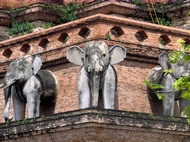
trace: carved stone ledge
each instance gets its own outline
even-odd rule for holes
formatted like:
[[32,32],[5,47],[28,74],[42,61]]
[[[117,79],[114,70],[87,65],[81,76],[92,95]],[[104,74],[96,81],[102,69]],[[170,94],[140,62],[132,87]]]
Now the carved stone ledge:
[[[122,111],[111,110],[84,109],[86,110],[79,110],[68,112],[56,114],[49,116],[33,119],[29,119],[17,122],[11,122],[9,125],[11,126],[6,126],[6,124],[1,124],[0,131],[0,140],[17,139],[21,140],[25,138],[32,139],[32,137],[44,139],[41,134],[45,135],[49,133],[54,137],[59,133],[61,138],[61,134],[67,136],[61,139],[70,140],[74,140],[74,134],[78,139],[79,142],[87,138],[86,135],[85,131],[93,130],[93,132],[98,133],[98,131],[104,132],[110,137],[114,140],[118,140],[117,135],[121,136],[123,140],[133,141],[137,141],[141,139],[147,139],[148,142],[152,141],[151,139],[155,140],[154,138],[158,136],[160,141],[165,140],[170,140],[181,141],[185,139],[190,138],[189,129],[189,125],[187,124],[187,120],[183,118],[169,117],[156,116],[149,114],[138,113]],[[88,139],[93,140],[96,138],[90,133],[88,133]],[[104,138],[104,134],[101,134],[95,139],[100,140]],[[131,138],[135,133],[136,137]],[[121,133],[125,133],[125,135],[120,135]],[[145,137],[149,134],[148,138]]]
[[11,23],[11,20],[10,15],[3,12],[0,12],[0,26],[3,26],[10,27]]

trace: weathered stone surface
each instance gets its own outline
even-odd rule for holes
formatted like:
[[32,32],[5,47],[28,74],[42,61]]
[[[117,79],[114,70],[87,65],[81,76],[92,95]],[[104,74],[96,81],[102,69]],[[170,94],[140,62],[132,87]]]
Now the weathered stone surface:
[[11,23],[11,19],[10,15],[3,12],[0,12],[0,26],[3,26],[10,27]]
[[0,34],[0,42],[5,40],[10,39],[8,38],[10,37],[5,34]]
[[6,124],[0,124],[0,140],[3,141],[15,141],[13,142],[21,141],[25,139],[32,142],[37,140],[38,141],[46,141],[49,137],[53,138],[55,142],[62,141],[103,141],[103,142],[110,141],[118,142],[123,141],[133,142],[134,141],[141,141],[154,142],[155,140],[162,141],[171,141],[175,142],[188,140],[190,138],[189,127],[187,123],[186,119],[182,118],[168,117],[155,116],[151,114],[147,114],[130,112],[123,111],[109,110],[86,109],[84,110],[72,111],[34,119],[29,119],[24,121],[16,122],[9,123],[7,127]]

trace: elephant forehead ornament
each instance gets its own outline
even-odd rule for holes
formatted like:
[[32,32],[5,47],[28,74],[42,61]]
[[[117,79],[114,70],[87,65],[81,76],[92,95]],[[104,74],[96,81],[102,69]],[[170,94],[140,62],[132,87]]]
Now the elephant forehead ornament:
[[[164,94],[166,100],[162,102],[163,111],[163,115],[169,116],[173,116],[174,114],[174,108],[175,100],[178,100],[181,114],[182,114],[182,112],[186,107],[190,105],[190,101],[188,100],[186,100],[180,97],[182,92],[181,91],[177,92],[175,90],[173,87],[173,85],[177,79],[178,79],[183,76],[189,76],[190,70],[190,68],[189,63],[181,62],[174,63],[174,64],[169,62],[168,54],[166,53],[161,53],[159,57],[159,65],[158,65],[152,69],[150,71],[147,77],[147,81],[148,80],[153,84],[161,84],[163,87],[164,88],[159,91]],[[147,91],[150,99],[157,100],[158,100],[155,93],[154,92],[151,88],[147,87]],[[167,70],[171,68],[173,68],[173,72],[168,74],[164,75],[164,70]]]
[[11,62],[5,75],[3,85],[5,100],[4,117],[5,121],[9,121],[14,117],[10,116],[8,116],[10,104],[10,98],[12,94],[14,112],[15,120],[19,120],[24,119],[25,115],[25,108],[26,102],[28,105],[28,114],[29,118],[36,117],[38,117],[40,112],[40,103],[41,101],[45,103],[53,103],[56,101],[57,91],[57,82],[55,77],[50,71],[46,70],[40,70],[42,65],[42,62],[40,56],[36,55],[29,55],[24,57],[18,58],[18,59]]
[[93,107],[98,107],[99,94],[101,91],[103,99],[104,107],[104,108],[109,109],[115,109],[116,92],[117,84],[117,77],[116,72],[113,66],[112,65],[120,62],[123,61],[126,56],[126,52],[125,48],[119,45],[114,45],[109,51],[109,48],[105,42],[99,41],[93,41],[88,43],[87,44],[83,50],[75,46],[72,47],[67,50],[67,59],[74,64],[82,66],[78,78],[78,84],[79,104],[79,108],[81,109]]

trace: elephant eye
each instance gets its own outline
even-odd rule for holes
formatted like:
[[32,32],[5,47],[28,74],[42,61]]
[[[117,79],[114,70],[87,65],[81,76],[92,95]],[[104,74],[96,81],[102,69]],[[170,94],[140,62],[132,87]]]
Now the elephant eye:
[[103,55],[104,58],[106,55],[105,53],[101,55]]
[[18,70],[21,71],[25,68],[21,65],[19,67],[18,65]]

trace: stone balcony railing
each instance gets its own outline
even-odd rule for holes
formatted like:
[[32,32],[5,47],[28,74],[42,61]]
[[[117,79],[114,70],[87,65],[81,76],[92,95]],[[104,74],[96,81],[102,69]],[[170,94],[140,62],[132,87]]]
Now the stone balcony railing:
[[27,139],[29,141],[75,141],[79,142],[84,141],[119,141],[126,141],[130,142],[137,141],[145,141],[149,142],[162,141],[170,141],[174,142],[183,141],[188,141],[190,138],[190,133],[189,126],[186,119],[182,118],[174,117],[166,117],[156,116],[152,114],[137,113],[133,112],[110,110],[87,109],[83,110],[79,110],[56,114],[49,116],[43,116],[39,118],[27,119],[21,121],[17,121],[9,123],[4,123],[0,124],[0,141],[23,141]]

